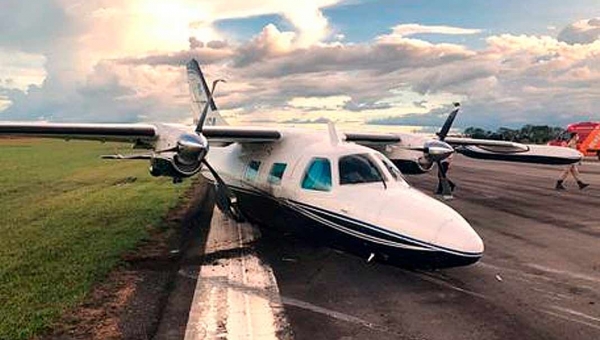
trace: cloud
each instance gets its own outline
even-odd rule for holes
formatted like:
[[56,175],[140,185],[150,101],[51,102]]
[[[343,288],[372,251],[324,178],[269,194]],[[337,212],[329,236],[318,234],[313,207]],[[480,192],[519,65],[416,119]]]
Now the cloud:
[[600,39],[600,18],[593,18],[591,19],[586,19],[578,21],[569,25],[562,30],[558,35],[557,39],[560,41],[566,42],[570,44],[589,44]]
[[254,37],[251,41],[240,48],[235,59],[235,67],[243,67],[253,63],[261,61],[267,58],[280,57],[293,51],[293,43],[296,37],[296,33],[290,31],[288,32],[282,32],[273,24],[267,24],[260,33]]
[[432,34],[455,35],[469,35],[478,34],[483,31],[479,29],[469,29],[449,26],[437,25],[432,25],[430,26],[413,23],[411,24],[402,24],[392,27],[392,31],[391,35],[399,37],[405,37],[418,34]]
[[323,96],[319,97],[295,97],[291,99],[288,103],[288,105],[297,108],[301,108],[307,110],[338,110],[346,105],[351,99],[349,96]]
[[323,117],[318,117],[320,118],[312,119],[303,119],[295,118],[287,120],[282,121],[279,123],[286,124],[326,124],[330,122],[330,119]]
[[[341,121],[379,121],[386,124],[392,123],[436,125],[443,121],[447,103],[462,101],[464,109],[456,124],[489,127],[496,125],[516,126],[530,122],[560,124],[578,119],[600,119],[600,40],[590,40],[575,44],[560,37],[506,34],[487,36],[478,49],[458,44],[432,42],[421,36],[428,34],[484,34],[478,29],[412,24],[399,24],[369,41],[358,43],[336,37],[335,20],[322,14],[325,7],[337,5],[338,1],[317,1],[297,2],[238,0],[227,2],[183,0],[148,4],[140,0],[124,3],[99,0],[76,2],[61,0],[42,5],[52,16],[46,21],[57,24],[56,29],[38,32],[43,39],[28,37],[30,29],[10,18],[16,36],[25,39],[22,45],[13,37],[0,36],[0,111],[1,119],[46,119],[76,121],[140,121],[144,120],[179,121],[190,118],[184,64],[191,58],[198,58],[208,79],[225,78],[228,82],[219,88],[215,98],[221,110],[234,121],[315,121],[322,117]],[[240,41],[217,30],[213,22],[229,18],[243,18],[274,13],[279,19],[257,30],[252,38]],[[10,1],[9,5],[24,11],[14,15],[24,22],[34,24],[35,14],[16,1]],[[587,34],[595,29],[596,21],[592,19],[569,26]],[[14,59],[3,59],[2,52]]]
[[442,126],[447,117],[449,112],[453,110],[453,106],[449,104],[432,110],[427,113],[410,113],[400,116],[393,116],[382,118],[372,119],[366,122],[370,125],[393,125],[416,126]]
[[[183,103],[186,86],[182,71],[173,69],[193,57],[205,64],[223,62],[230,58],[233,50],[214,26],[215,21],[231,18],[239,18],[269,14],[279,14],[290,20],[294,28],[294,44],[300,46],[314,43],[328,35],[328,22],[321,11],[322,7],[335,5],[339,0],[330,0],[289,3],[274,0],[264,1],[254,0],[219,2],[204,0],[147,1],[137,0],[116,3],[108,0],[75,1],[69,0],[45,1],[34,6],[15,0],[6,0],[0,15],[0,27],[3,33],[0,37],[0,51],[6,50],[12,55],[39,55],[44,61],[44,70],[39,72],[32,61],[30,70],[20,69],[16,72],[2,72],[19,75],[0,79],[0,90],[17,87],[20,91],[3,91],[1,116],[5,119],[37,119],[41,117],[51,117],[57,120],[93,120],[136,121],[148,119],[177,120],[188,115],[188,104]],[[110,71],[114,81],[95,87],[88,82],[98,75],[100,63],[105,65],[102,72]],[[41,74],[45,79],[35,79],[26,72]],[[0,72],[14,66],[1,62]],[[96,117],[97,107],[102,107],[106,112]],[[103,105],[96,105],[100,99],[105,101]]]

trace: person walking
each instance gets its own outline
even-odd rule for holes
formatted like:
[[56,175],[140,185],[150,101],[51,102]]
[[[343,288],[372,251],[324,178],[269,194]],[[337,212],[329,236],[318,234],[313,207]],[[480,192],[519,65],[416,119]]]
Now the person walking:
[[[566,188],[563,184],[564,180],[569,176],[569,172],[577,182],[579,189],[583,189],[590,185],[585,183],[581,180],[580,175],[577,164],[572,164],[568,165],[562,173],[557,181],[555,189],[558,190],[566,190]],[[577,144],[579,137],[577,133],[573,132],[570,137],[569,141],[567,142],[566,147],[577,149]]]
[[[456,186],[451,180],[447,178],[447,175],[453,155],[451,155],[451,156],[441,161],[440,164],[441,165],[440,170],[438,173],[438,183],[437,188],[435,194],[440,195],[444,194],[449,196],[446,198],[451,199],[452,197],[452,193],[454,190]],[[440,172],[444,172],[443,173],[447,180],[450,187],[450,193],[444,193],[443,190],[442,180],[442,176]]]

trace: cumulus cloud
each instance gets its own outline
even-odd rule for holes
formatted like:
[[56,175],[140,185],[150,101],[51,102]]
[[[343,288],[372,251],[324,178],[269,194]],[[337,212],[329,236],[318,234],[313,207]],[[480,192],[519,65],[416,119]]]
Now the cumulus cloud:
[[[219,88],[216,100],[223,113],[235,121],[273,121],[318,122],[320,117],[342,121],[378,121],[385,124],[438,125],[448,111],[445,104],[461,100],[464,110],[456,123],[489,127],[530,123],[560,124],[580,119],[597,119],[600,103],[600,41],[589,39],[579,43],[560,37],[502,34],[487,37],[478,50],[457,44],[430,42],[420,34],[483,34],[479,29],[413,24],[400,24],[369,41],[355,43],[334,35],[329,18],[321,10],[338,2],[333,0],[297,2],[238,0],[227,2],[181,0],[170,2],[155,2],[147,8],[141,0],[124,4],[101,0],[75,2],[61,1],[44,5],[65,22],[57,23],[59,29],[41,33],[46,44],[32,38],[21,45],[3,35],[0,39],[0,71],[11,68],[12,76],[0,76],[0,111],[11,101],[11,106],[0,112],[1,119],[43,119],[78,121],[133,121],[148,120],[177,121],[190,118],[184,64],[191,58],[198,59],[209,79],[226,78],[229,83]],[[217,31],[215,20],[277,13],[284,22],[267,24],[245,42]],[[587,34],[595,28],[596,20],[570,25]],[[7,17],[15,26],[16,37],[29,35],[28,28]],[[7,64],[2,58],[2,51],[20,57]],[[25,14],[17,14],[23,22],[32,22]],[[16,1],[9,0],[13,6],[22,6]]]
[[312,119],[303,119],[295,118],[287,120],[282,121],[279,123],[286,124],[326,124],[330,122],[330,119],[323,117],[318,117],[320,118]]
[[[168,66],[178,66],[193,57],[205,64],[221,62],[230,57],[233,50],[213,25],[218,20],[280,13],[294,25],[294,44],[300,46],[314,43],[328,35],[328,24],[320,9],[336,4],[339,0],[323,0],[292,3],[254,0],[219,2],[204,0],[152,1],[134,0],[116,3],[108,0],[57,0],[47,1],[35,6],[17,0],[7,0],[0,14],[0,28],[4,34],[0,35],[0,50],[6,50],[12,55],[35,55],[44,58],[43,72],[39,72],[34,62],[29,70],[20,69],[17,76],[12,76],[16,72],[5,72],[11,65],[0,63],[4,75],[12,74],[0,80],[0,89],[4,88],[2,96],[2,119],[20,119],[46,117],[65,120],[85,119],[118,121],[147,119],[177,120],[187,115],[187,107],[181,104],[185,84],[181,76],[176,84],[165,84],[183,73]],[[116,81],[105,83],[102,88],[92,87],[87,82],[101,71],[97,68],[99,64],[110,65]],[[94,118],[96,100],[101,97],[107,101],[103,106],[106,112]],[[38,79],[32,76],[36,72],[46,78]],[[271,45],[265,47],[270,54],[274,51]],[[169,87],[162,91],[157,91],[158,86]],[[129,93],[129,98],[121,97],[122,93]],[[16,86],[19,91],[6,91]]]
[[587,44],[591,43],[600,39],[600,18],[594,18],[590,19],[586,19],[578,21],[569,25],[562,30],[558,35],[557,39],[571,44]]
[[456,35],[470,35],[477,34],[483,31],[479,29],[470,29],[450,26],[436,25],[424,25],[413,23],[411,24],[401,24],[393,27],[391,35],[403,37],[409,36],[417,34],[433,34]]

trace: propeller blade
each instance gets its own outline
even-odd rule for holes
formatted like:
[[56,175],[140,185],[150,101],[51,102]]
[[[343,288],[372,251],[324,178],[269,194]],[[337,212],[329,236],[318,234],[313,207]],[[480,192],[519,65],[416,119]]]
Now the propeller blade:
[[212,88],[210,92],[209,92],[207,88],[207,102],[206,102],[201,115],[198,120],[198,124],[195,131],[198,133],[201,133],[210,105],[212,105],[213,101],[213,95],[216,88],[216,85],[220,82],[227,82],[223,79],[218,79],[212,82]]
[[225,214],[233,219],[238,222],[243,222],[244,218],[239,209],[237,205],[237,198],[233,192],[229,188],[218,174],[214,168],[210,165],[206,159],[203,159],[202,162],[209,170],[215,179],[215,183],[216,203],[219,209]]
[[439,140],[444,141],[460,109],[460,103],[454,103],[454,105],[455,109],[450,113],[447,119],[441,129],[437,134],[439,138]]
[[173,147],[169,148],[160,150],[156,150],[155,153],[160,154],[158,153],[171,152],[177,152],[179,150],[179,146],[177,144]]

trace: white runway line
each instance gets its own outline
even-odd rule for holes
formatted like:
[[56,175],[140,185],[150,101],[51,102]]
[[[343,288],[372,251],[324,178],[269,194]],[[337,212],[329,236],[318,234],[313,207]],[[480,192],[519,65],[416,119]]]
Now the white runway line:
[[263,263],[258,257],[244,252],[244,246],[259,237],[258,229],[249,224],[240,224],[228,219],[215,209],[209,232],[205,253],[208,254],[223,250],[240,251],[236,256],[219,259],[201,267],[188,320],[185,337],[186,340],[208,339],[278,339],[278,335],[289,339],[288,324],[283,313],[283,309],[275,277],[271,268]]
[[593,276],[574,272],[552,268],[532,263],[525,264],[530,267],[544,272],[549,273],[566,276],[575,279],[596,283],[600,283],[600,277]]
[[587,326],[596,329],[600,330],[600,326],[596,325],[592,323],[588,322],[558,313],[552,311],[546,310],[542,310],[540,311],[544,313],[566,321],[573,322]]

